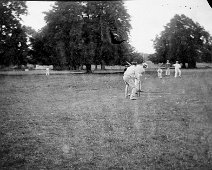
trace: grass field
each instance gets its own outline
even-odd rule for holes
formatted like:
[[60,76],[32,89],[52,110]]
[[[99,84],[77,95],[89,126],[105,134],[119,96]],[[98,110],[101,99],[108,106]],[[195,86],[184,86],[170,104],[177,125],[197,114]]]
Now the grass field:
[[157,79],[155,72],[146,74],[147,79],[143,81],[143,92],[137,100],[133,101],[124,98],[124,85],[121,74],[74,74],[52,75],[48,76],[42,75],[0,75],[0,169],[55,170],[67,169],[68,170],[128,170],[183,169],[210,170],[212,165],[212,69],[205,70],[182,70],[183,78],[173,78],[173,72],[170,78]]

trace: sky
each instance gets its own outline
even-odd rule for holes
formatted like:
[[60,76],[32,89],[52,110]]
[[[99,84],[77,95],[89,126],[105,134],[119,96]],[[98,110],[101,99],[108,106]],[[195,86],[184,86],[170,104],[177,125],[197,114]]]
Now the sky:
[[[131,17],[131,24],[132,28],[130,34],[130,44],[134,47],[137,52],[147,53],[150,54],[155,52],[152,40],[164,30],[164,26],[173,18],[175,14],[184,14],[195,22],[198,22],[202,27],[212,35],[212,24],[211,20],[212,16],[212,9],[206,0],[128,0],[123,2],[125,2],[125,6],[127,10]],[[22,23],[27,26],[31,26],[33,28],[37,31],[42,28],[46,24],[44,20],[44,16],[45,16],[42,12],[50,10],[54,2],[52,1],[26,1],[26,5],[28,6],[28,15],[22,17],[23,21]]]

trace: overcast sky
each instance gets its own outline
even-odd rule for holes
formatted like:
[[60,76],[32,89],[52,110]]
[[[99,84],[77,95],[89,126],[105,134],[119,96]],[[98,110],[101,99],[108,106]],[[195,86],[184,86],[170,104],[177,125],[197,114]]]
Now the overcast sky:
[[[125,2],[125,6],[131,16],[131,23],[132,27],[130,41],[131,45],[139,52],[150,53],[154,53],[153,44],[151,40],[155,38],[156,34],[159,34],[163,30],[165,25],[170,22],[171,18],[173,18],[175,14],[184,14],[195,22],[197,22],[202,26],[212,35],[212,24],[211,20],[212,16],[212,9],[206,0],[129,0]],[[23,24],[29,26],[30,26],[36,30],[38,30],[45,25],[44,16],[43,12],[49,10],[54,3],[53,1],[27,1],[26,3],[28,7],[28,15],[23,17]]]

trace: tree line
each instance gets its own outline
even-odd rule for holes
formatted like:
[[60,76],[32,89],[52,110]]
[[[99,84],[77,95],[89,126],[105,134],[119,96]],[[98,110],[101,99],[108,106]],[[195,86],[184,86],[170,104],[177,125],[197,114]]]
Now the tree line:
[[[103,68],[105,64],[115,64],[119,65],[125,63],[127,57],[134,51],[128,41],[131,27],[130,22],[130,16],[127,12],[122,1],[93,1],[83,2],[79,1],[65,2],[61,2],[57,1],[53,7],[53,9],[46,13],[45,20],[47,24],[42,30],[33,37],[31,39],[33,50],[33,58],[37,61],[43,64],[49,63],[54,65],[54,66],[62,69],[66,68],[71,69],[76,69],[83,65],[86,66],[87,71],[91,71],[91,64],[99,65],[100,63]],[[120,41],[120,43],[114,43],[113,40]]]
[[[22,1],[12,1],[4,0],[0,5],[0,66],[19,65],[25,65],[28,63],[35,64],[54,65],[54,68],[61,69],[77,69],[85,65],[88,72],[91,72],[91,64],[100,65],[104,70],[104,65],[125,65],[127,61],[137,60],[139,62],[143,62],[142,54],[136,51],[129,42],[130,31],[132,28],[130,22],[130,17],[122,1],[56,1],[51,10],[45,13],[45,18],[46,24],[41,30],[36,31],[29,27],[21,25],[21,15],[27,15],[27,9],[26,2]],[[153,46],[156,52],[150,55],[149,59],[155,63],[164,62],[168,59],[172,62],[179,61],[185,67],[187,62],[189,68],[196,68],[196,62],[212,62],[212,39],[209,33],[198,23],[193,22],[192,20],[184,15],[175,15],[165,27],[163,31],[153,39]]]
[[198,23],[196,23],[191,19],[182,14],[183,15],[176,15],[171,19],[169,23],[164,26],[164,30],[158,35],[156,37],[153,41],[153,45],[156,52],[148,57],[149,59],[155,63],[164,63],[168,60],[173,63],[177,60],[181,63],[183,68],[186,68],[186,63],[188,68],[196,68],[196,62],[212,62],[212,38],[208,32]]
[[9,1],[3,0],[0,4],[0,57],[0,66],[4,65],[6,66],[11,65],[12,62],[15,65],[25,64],[27,62],[26,60],[28,52],[27,38],[26,31],[25,33],[26,27],[25,27],[20,23],[21,17],[21,15],[27,14],[27,9],[25,2],[20,1]]

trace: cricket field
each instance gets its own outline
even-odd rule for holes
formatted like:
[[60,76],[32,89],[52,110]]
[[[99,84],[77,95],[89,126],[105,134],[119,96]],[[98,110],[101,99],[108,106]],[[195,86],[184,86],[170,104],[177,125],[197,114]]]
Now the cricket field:
[[165,170],[182,170],[186,169],[197,170],[209,170],[212,166],[212,69],[199,69],[195,70],[182,70],[182,78],[174,78],[172,71],[170,77],[157,78],[156,72],[152,73],[147,72],[142,82],[142,92],[136,101],[123,98],[125,85],[121,74],[56,74],[48,76],[32,74],[24,75],[0,75],[0,169],[41,170],[152,170]]

